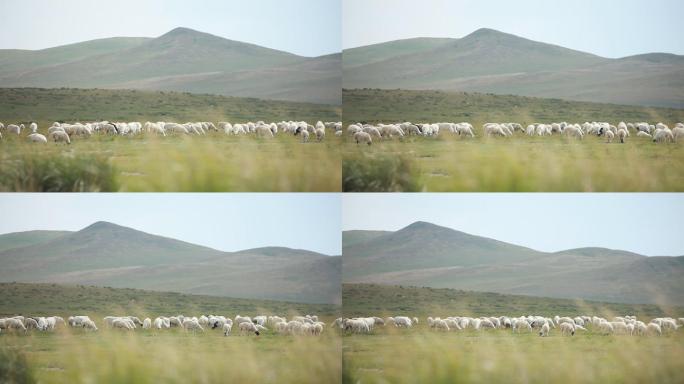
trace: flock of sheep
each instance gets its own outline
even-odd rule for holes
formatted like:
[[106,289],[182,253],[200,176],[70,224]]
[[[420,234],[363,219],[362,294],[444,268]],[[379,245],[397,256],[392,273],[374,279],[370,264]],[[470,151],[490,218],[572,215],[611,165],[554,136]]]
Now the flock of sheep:
[[[666,332],[675,331],[684,325],[684,318],[675,319],[668,317],[653,318],[648,324],[639,320],[634,316],[618,316],[609,321],[603,317],[591,316],[562,317],[557,315],[552,318],[542,316],[528,315],[530,316],[510,317],[506,316],[494,317],[481,317],[477,318],[456,316],[443,318],[437,317],[427,317],[427,324],[430,329],[441,331],[457,331],[469,329],[477,330],[496,329],[511,329],[513,333],[537,331],[540,336],[549,336],[552,329],[558,329],[561,335],[573,335],[578,331],[586,331],[590,329],[594,332],[605,334],[638,335],[660,335]],[[375,327],[392,326],[398,328],[412,328],[420,322],[416,317],[397,316],[384,318],[378,317],[348,318],[339,318],[335,320],[334,325],[347,332],[363,334],[373,332]]]
[[[280,133],[291,134],[301,137],[302,142],[308,142],[311,135],[318,141],[325,139],[326,129],[335,131],[338,136],[342,134],[342,122],[317,122],[313,125],[303,121],[284,121],[268,123],[263,121],[240,123],[220,122],[216,125],[211,122],[190,122],[182,124],[171,122],[147,122],[143,124],[139,122],[116,122],[102,121],[85,123],[65,123],[55,122],[47,130],[47,136],[38,132],[38,127],[35,122],[31,122],[28,127],[27,140],[38,143],[48,143],[48,137],[51,141],[69,144],[74,136],[83,137],[89,137],[95,134],[136,136],[142,134],[151,134],[162,136],[177,134],[186,135],[206,135],[209,131],[223,132],[228,135],[244,135],[253,134],[254,136],[271,138]],[[21,135],[26,128],[24,124],[10,124],[6,126],[0,122],[0,141],[4,135]]]
[[[655,142],[675,142],[680,138],[684,138],[684,123],[677,123],[673,129],[662,123],[650,124],[645,122],[629,123],[621,122],[616,126],[606,122],[586,122],[582,124],[574,123],[561,122],[547,124],[541,123],[529,125],[525,127],[518,123],[483,123],[482,131],[485,136],[497,136],[508,137],[513,136],[517,130],[529,136],[550,136],[556,134],[581,139],[586,135],[604,136],[609,144],[617,138],[622,144],[633,132],[636,137],[648,138]],[[426,123],[416,124],[409,122],[393,124],[379,124],[373,125],[362,123],[350,124],[347,128],[347,133],[354,138],[357,144],[361,143],[371,145],[374,137],[380,139],[402,138],[406,136],[438,136],[442,131],[465,137],[475,137],[473,125],[467,122],[455,123]]]
[[[233,319],[218,315],[202,315],[198,317],[188,317],[181,315],[167,317],[163,316],[157,317],[153,320],[149,318],[142,320],[134,316],[108,316],[103,318],[103,324],[108,328],[132,331],[138,328],[158,330],[176,328],[194,332],[203,332],[207,329],[220,329],[225,337],[231,334],[234,324],[241,334],[254,334],[258,336],[264,331],[268,331],[270,326],[277,334],[298,335],[308,335],[317,336],[322,334],[325,324],[319,320],[317,315],[294,316],[289,322],[285,317],[260,315],[252,317],[238,315]],[[0,333],[12,331],[26,332],[30,330],[51,331],[61,327],[81,328],[87,331],[99,331],[96,323],[86,315],[69,316],[66,321],[61,317],[57,316],[45,317],[32,317],[18,316],[0,319]]]

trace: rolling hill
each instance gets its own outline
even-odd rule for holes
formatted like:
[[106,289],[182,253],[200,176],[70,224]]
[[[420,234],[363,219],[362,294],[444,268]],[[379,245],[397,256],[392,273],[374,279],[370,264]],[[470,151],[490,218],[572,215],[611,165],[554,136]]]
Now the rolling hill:
[[[0,305],[0,316],[9,316],[23,314],[29,314],[33,316],[46,315],[72,315],[76,313],[110,315],[114,313],[135,313],[139,316],[151,317],[181,313],[190,314],[210,313],[234,315],[239,313],[250,314],[265,311],[273,313],[309,313],[327,315],[334,315],[340,307],[328,304],[311,304],[266,300],[245,299],[204,295],[194,295],[171,292],[161,292],[127,288],[100,287],[68,284],[40,283],[0,283],[0,290],[6,294]],[[59,296],[59,300],[53,299]]]
[[[423,286],[561,298],[595,300],[624,303],[651,303],[667,305],[684,305],[684,279],[684,257],[647,257],[630,252],[600,248],[583,248],[547,253],[470,234],[424,222],[416,222],[398,231],[379,235],[375,232],[362,241],[362,231],[355,231],[352,236],[353,241],[343,240],[343,282],[348,283],[374,283],[378,284]],[[343,239],[349,236],[344,232]]]
[[680,306],[665,306],[650,304],[634,304],[564,299],[460,290],[455,289],[406,286],[397,286],[370,284],[343,284],[342,293],[344,302],[343,317],[356,317],[373,315],[380,316],[443,316],[470,315],[475,316],[500,315],[520,315],[537,314],[551,317],[558,314],[575,316],[589,314],[610,317],[617,315],[633,314],[639,317],[651,318],[662,316],[678,316],[684,309]]
[[246,43],[231,40],[186,28],[176,28],[157,38],[116,38],[96,40],[38,51],[16,50],[0,50],[0,87],[87,88],[101,88],[186,91],[196,93],[202,93],[327,104],[341,104],[341,54],[336,54],[310,58]]
[[438,39],[420,38],[395,41],[343,50],[343,85],[344,89],[363,88],[442,90],[497,93],[585,101],[636,105],[684,108],[684,56],[662,53],[651,53],[615,59],[606,58],[549,44],[538,42],[490,29],[482,28],[460,39]]
[[17,233],[11,237],[0,237],[0,261],[3,265],[0,275],[0,282],[17,282],[77,284],[143,289],[242,298],[281,300],[306,303],[340,304],[340,257],[331,257],[308,251],[276,247],[260,248],[234,252],[225,252],[147,233],[105,222],[97,222],[81,230],[56,236],[52,232],[41,240],[41,233],[33,233],[36,242],[20,247],[4,245],[9,243],[16,244]]

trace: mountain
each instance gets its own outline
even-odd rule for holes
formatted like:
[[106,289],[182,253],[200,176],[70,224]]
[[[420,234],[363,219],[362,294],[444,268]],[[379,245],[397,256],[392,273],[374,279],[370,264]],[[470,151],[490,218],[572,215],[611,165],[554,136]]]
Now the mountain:
[[8,249],[8,238],[0,237],[0,262],[4,266],[0,271],[0,281],[67,283],[132,288],[244,298],[281,300],[308,303],[325,303],[340,304],[340,288],[341,258],[322,255],[314,252],[277,247],[260,248],[235,252],[225,252],[173,239],[151,234],[106,222],[97,222],[77,232],[69,232],[50,238],[43,237],[34,243]]
[[582,248],[548,253],[462,232],[425,222],[416,222],[398,231],[381,234],[374,232],[362,241],[364,231],[355,231],[350,236],[354,241],[349,242],[347,232],[343,232],[343,279],[345,283],[374,283],[378,284],[423,286],[562,298],[596,300],[614,302],[684,305],[684,257],[647,257],[631,252],[601,248]]
[[10,233],[0,235],[0,252],[10,249],[23,247],[48,241],[69,233],[68,231],[55,231],[35,230],[33,231],[29,231]]
[[157,38],[122,38],[104,39],[36,51],[0,50],[0,87],[26,87],[119,88],[180,91],[317,103],[324,104],[341,104],[341,54],[309,58],[252,44],[231,40],[186,28],[177,28]]
[[684,56],[661,53],[652,53],[616,59],[610,59],[554,45],[538,42],[490,29],[482,28],[460,39],[408,39],[343,50],[343,88],[426,89],[498,93],[584,101],[684,108]]

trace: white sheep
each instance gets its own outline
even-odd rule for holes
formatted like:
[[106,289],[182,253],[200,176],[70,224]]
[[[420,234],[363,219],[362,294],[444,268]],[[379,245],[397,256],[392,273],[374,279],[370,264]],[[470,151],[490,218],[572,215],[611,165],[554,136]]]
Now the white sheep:
[[241,334],[252,333],[253,333],[258,336],[260,335],[260,332],[256,325],[251,322],[243,322],[238,324]]
[[354,134],[354,139],[358,145],[360,143],[365,143],[369,145],[369,147],[372,143],[372,139],[371,136],[367,132],[359,131]]
[[612,143],[612,141],[615,135],[611,130],[606,130],[605,132],[606,142],[608,143]]
[[27,136],[28,140],[32,142],[43,143],[47,143],[47,139],[44,135],[37,133],[33,133]]
[[636,135],[637,137],[641,137],[652,138],[652,135],[650,133],[643,131],[638,131]]
[[53,132],[49,134],[51,138],[54,142],[65,142],[66,144],[70,144],[71,142],[69,135],[64,131],[53,131]]
[[544,337],[548,336],[550,329],[549,325],[548,323],[544,323],[544,324],[541,328],[539,334],[540,336]]
[[150,318],[146,318],[143,320],[142,327],[144,329],[151,329],[152,325],[152,322]]

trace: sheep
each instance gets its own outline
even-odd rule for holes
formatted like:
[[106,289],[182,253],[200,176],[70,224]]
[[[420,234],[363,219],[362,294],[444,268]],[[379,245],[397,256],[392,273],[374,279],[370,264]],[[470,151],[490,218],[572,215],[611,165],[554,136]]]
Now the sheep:
[[44,135],[37,133],[33,133],[27,136],[28,140],[32,142],[43,143],[47,143],[47,139]]
[[24,326],[28,329],[40,329],[36,320],[32,318],[25,318],[23,324],[24,322]]
[[253,333],[258,336],[260,335],[260,330],[256,327],[259,325],[254,324],[251,322],[243,322],[238,324],[241,334],[244,334]]
[[550,328],[548,324],[549,323],[544,323],[544,324],[541,329],[539,333],[539,336],[544,337],[548,336]]
[[666,128],[664,129],[656,129],[652,140],[654,142],[660,143],[665,142],[665,143],[670,142],[674,142],[674,139],[672,131]]
[[650,133],[643,131],[638,131],[636,135],[638,137],[643,137],[652,138],[652,135]]
[[673,137],[673,141],[676,142],[680,138],[684,138],[684,127],[679,125],[677,126],[671,130]]
[[617,134],[618,138],[620,139],[620,143],[624,143],[625,141],[625,137],[629,136],[628,135],[628,133],[626,129],[618,129]]
[[143,320],[142,327],[144,329],[151,329],[152,325],[152,322],[150,318],[146,318]]
[[413,326],[413,322],[410,318],[403,316],[398,316],[393,318],[394,325],[397,327],[411,328]]
[[662,331],[660,325],[659,325],[655,323],[649,323],[646,327],[646,333],[651,334],[651,335],[655,334],[659,336],[662,335]]
[[232,323],[225,323],[222,328],[222,329],[224,336],[228,336],[232,329]]
[[501,125],[496,123],[487,123],[483,125],[484,134],[487,136],[499,135],[504,137],[508,136],[508,135]]
[[325,130],[322,128],[317,128],[315,131],[316,138],[318,142],[322,141],[324,139],[325,135]]
[[612,143],[612,141],[615,135],[611,130],[606,130],[608,131],[605,131],[606,142],[608,143]]
[[49,134],[50,138],[55,142],[65,142],[66,144],[70,144],[71,142],[69,135],[65,132],[63,131],[53,131],[53,132]]
[[571,334],[569,335],[574,336],[575,332],[575,328],[574,323],[562,322],[559,326],[561,334],[564,335]]
[[360,131],[361,132],[356,132],[354,135],[354,139],[358,145],[360,143],[365,143],[370,146],[372,143],[372,139],[370,135],[366,132]]
[[94,321],[90,320],[91,319],[86,319],[83,323],[83,328],[84,328],[89,331],[98,331],[98,329]]
[[184,330],[186,331],[191,330],[194,332],[198,330],[202,332],[204,331],[204,329],[199,323],[197,319],[185,319],[182,324]]
[[21,134],[21,132],[24,128],[24,124],[17,125],[13,124],[9,124],[6,128],[6,131],[9,133],[13,133],[19,135]]
[[309,141],[309,137],[310,135],[308,131],[309,130],[301,130],[300,135],[301,133],[302,140],[301,138],[302,143],[305,143]]

